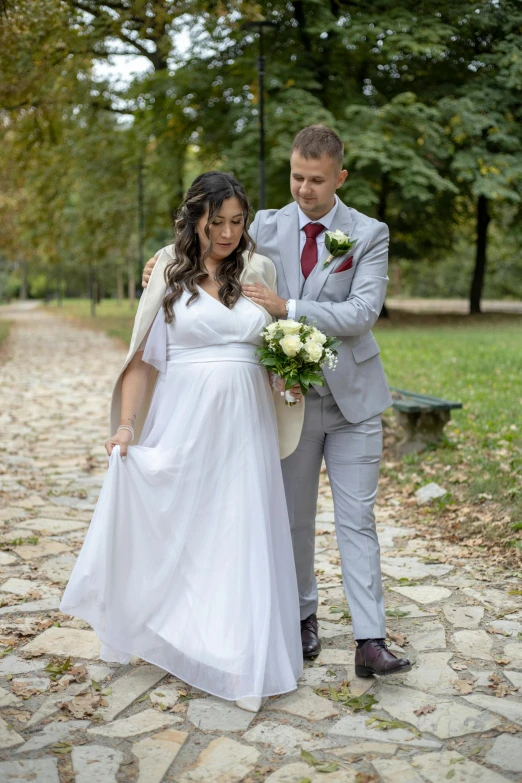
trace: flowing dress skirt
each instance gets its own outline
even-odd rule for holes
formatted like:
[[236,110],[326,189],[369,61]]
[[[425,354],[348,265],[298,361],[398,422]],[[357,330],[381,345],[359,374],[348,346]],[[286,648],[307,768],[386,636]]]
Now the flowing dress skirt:
[[169,350],[166,372],[160,375],[139,445],[129,447],[125,462],[115,447],[88,533],[61,602],[61,611],[87,620],[102,642],[102,659],[126,663],[133,653],[203,690],[231,701],[244,696],[268,696],[293,690],[302,671],[299,606],[292,546],[279,458],[273,402],[267,376],[255,356],[255,345],[243,342]]

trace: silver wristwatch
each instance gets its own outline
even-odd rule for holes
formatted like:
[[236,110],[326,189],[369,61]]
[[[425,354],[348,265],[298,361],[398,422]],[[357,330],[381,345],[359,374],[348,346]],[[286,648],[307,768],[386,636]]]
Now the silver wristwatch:
[[290,300],[291,301],[290,299],[285,302],[286,316],[286,318],[289,318]]

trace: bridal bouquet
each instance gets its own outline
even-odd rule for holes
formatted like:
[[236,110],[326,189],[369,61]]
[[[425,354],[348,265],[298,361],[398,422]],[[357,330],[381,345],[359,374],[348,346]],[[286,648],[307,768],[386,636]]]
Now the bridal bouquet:
[[[278,320],[268,325],[261,334],[264,344],[257,349],[261,364],[284,380],[286,391],[298,383],[302,392],[305,396],[311,384],[324,385],[325,381],[322,369],[325,365],[334,371],[338,360],[336,346],[340,344],[335,338],[327,336],[315,327],[306,323],[306,319],[303,315],[298,321],[291,319]],[[287,397],[286,404],[294,405],[296,401],[290,402]]]

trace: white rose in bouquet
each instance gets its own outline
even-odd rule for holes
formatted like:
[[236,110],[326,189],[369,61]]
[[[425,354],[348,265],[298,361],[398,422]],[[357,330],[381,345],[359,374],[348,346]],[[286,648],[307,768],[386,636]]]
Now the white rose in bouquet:
[[265,330],[270,338],[274,336],[275,333],[279,327],[279,323],[276,321],[274,321],[265,328]]
[[313,327],[310,335],[308,339],[317,344],[322,346],[326,342],[327,338],[325,334],[324,334],[319,330],[317,328]]
[[311,362],[318,362],[321,358],[323,353],[323,349],[321,345],[311,339],[310,339],[305,342],[304,349],[307,355]]
[[297,335],[293,334],[288,334],[279,341],[282,349],[287,356],[292,357],[296,356],[299,352],[303,346],[303,344]]
[[302,324],[292,319],[287,319],[285,320],[280,320],[279,325],[285,335],[298,335],[302,328]]

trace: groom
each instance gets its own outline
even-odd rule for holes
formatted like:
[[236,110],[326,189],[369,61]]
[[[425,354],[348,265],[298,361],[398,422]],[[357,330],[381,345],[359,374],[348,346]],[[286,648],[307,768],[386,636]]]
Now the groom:
[[[279,210],[259,210],[249,231],[256,244],[256,251],[271,258],[277,269],[277,294],[260,284],[244,285],[244,294],[277,318],[308,318],[323,332],[340,338],[336,371],[325,368],[326,385],[311,387],[306,397],[304,425],[297,450],[282,462],[300,596],[301,628],[304,658],[316,658],[321,649],[317,623],[318,590],[314,570],[315,520],[321,464],[324,456],[333,496],[336,532],[340,554],[344,587],[352,617],[354,637],[356,641],[355,670],[361,676],[408,671],[411,667],[407,659],[398,659],[385,647],[385,617],[380,565],[380,554],[373,508],[376,496],[382,445],[381,412],[392,404],[376,341],[371,332],[381,310],[386,292],[389,234],[387,226],[346,206],[335,194],[345,181],[348,173],[343,168],[343,142],[332,129],[315,124],[300,131],[292,144],[290,185],[294,202]],[[357,242],[350,251],[326,264],[325,232],[338,229]],[[156,259],[151,259],[145,267],[143,284],[147,281]]]

